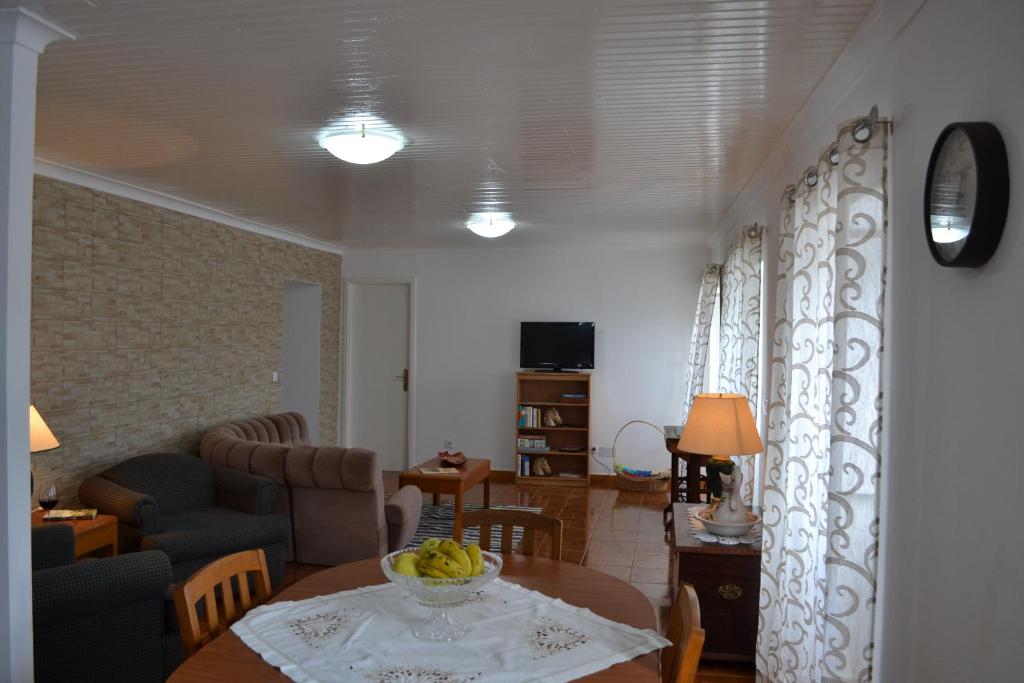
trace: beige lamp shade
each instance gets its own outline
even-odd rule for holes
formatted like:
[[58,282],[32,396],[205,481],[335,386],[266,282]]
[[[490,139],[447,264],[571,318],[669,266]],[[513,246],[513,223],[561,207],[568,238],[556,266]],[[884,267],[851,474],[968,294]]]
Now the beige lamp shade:
[[61,445],[34,405],[30,404],[29,410],[30,426],[30,453],[36,453],[56,449]]
[[677,445],[678,450],[688,453],[722,456],[758,454],[765,449],[756,428],[747,397],[736,394],[700,394],[695,397],[687,420]]

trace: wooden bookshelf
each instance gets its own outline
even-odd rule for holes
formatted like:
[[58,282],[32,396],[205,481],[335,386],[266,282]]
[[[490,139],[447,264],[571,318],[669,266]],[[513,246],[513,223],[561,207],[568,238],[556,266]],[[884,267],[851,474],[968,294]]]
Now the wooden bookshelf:
[[[519,372],[516,376],[516,483],[544,485],[575,486],[588,486],[590,475],[590,421],[591,373]],[[556,407],[564,423],[559,427],[519,427],[519,411],[522,406],[540,409],[541,413],[550,408]],[[552,471],[551,476],[521,476],[523,455],[530,457],[546,457]],[[519,451],[518,438],[543,435],[547,440],[547,451]],[[584,394],[586,400],[564,399],[563,393]],[[569,446],[580,446],[580,451],[562,451],[558,449]],[[558,476],[563,472],[577,474],[578,478]]]

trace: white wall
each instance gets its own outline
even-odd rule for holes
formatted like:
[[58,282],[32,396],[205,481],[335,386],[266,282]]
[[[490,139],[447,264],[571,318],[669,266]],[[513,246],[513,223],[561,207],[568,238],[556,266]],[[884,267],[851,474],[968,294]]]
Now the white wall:
[[[777,228],[780,194],[834,137],[839,122],[865,114],[873,103],[894,120],[891,154],[890,287],[886,386],[888,443],[884,449],[883,474],[888,486],[883,506],[883,551],[880,662],[883,681],[1019,681],[1020,621],[1024,601],[1019,581],[1024,563],[1019,498],[1024,487],[1023,424],[1020,415],[1020,387],[1024,385],[1024,363],[1021,359],[1024,235],[1024,80],[1024,3],[1019,0],[889,0],[881,2],[730,212],[710,247],[718,254],[739,225],[756,219]],[[978,270],[944,269],[932,262],[923,236],[922,197],[928,155],[940,130],[951,121],[991,120],[1002,132],[1009,153],[1012,205],[1000,248],[990,263]],[[766,253],[769,305],[773,298],[777,232],[769,230]]]
[[[681,412],[683,375],[701,271],[708,257],[703,245],[654,251],[608,250],[501,251],[477,250],[346,251],[343,273],[344,277],[417,277],[415,399],[417,403],[416,454],[422,460],[435,454],[449,438],[469,456],[490,457],[495,469],[514,470],[515,373],[519,363],[519,323],[524,320],[595,321],[597,328],[592,406],[592,445],[610,446],[617,429],[630,419],[644,419],[659,424],[677,423]],[[668,468],[667,454],[656,432],[632,431],[625,450],[632,466]]]
[[320,343],[321,321],[321,285],[285,279],[283,290],[283,325],[280,410],[299,412],[307,419],[310,443],[320,444]]

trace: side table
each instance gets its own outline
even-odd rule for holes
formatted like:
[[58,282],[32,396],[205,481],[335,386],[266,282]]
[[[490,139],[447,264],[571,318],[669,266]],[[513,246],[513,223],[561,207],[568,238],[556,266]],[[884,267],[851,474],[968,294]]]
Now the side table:
[[454,495],[455,515],[453,529],[453,539],[457,542],[462,543],[462,523],[464,494],[478,484],[482,483],[484,487],[484,507],[490,507],[490,460],[469,458],[464,464],[451,468],[451,473],[439,474],[423,474],[418,467],[433,468],[442,466],[440,460],[435,457],[411,469],[401,473],[399,477],[399,486],[414,485],[424,492],[433,494],[433,505],[438,506],[442,494]]
[[117,535],[118,521],[115,516],[102,514],[98,514],[95,519],[89,520],[43,522],[44,510],[38,509],[33,511],[31,517],[33,526],[42,525],[65,524],[71,526],[75,536],[75,555],[76,559],[86,555],[90,555],[98,557],[114,557],[117,553]]
[[689,509],[704,508],[703,504],[675,503],[674,507],[671,534],[672,551],[671,566],[674,591],[682,580],[694,585],[700,603],[701,625],[707,633],[702,659],[711,660],[754,661],[758,620],[761,549],[760,544],[723,545],[715,543],[705,543],[693,537],[689,521]]

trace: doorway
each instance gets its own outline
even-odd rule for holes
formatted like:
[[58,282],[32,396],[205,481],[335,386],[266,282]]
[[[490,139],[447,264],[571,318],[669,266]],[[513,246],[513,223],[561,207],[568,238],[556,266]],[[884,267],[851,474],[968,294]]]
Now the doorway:
[[293,411],[302,414],[308,423],[310,443],[318,445],[320,436],[320,386],[321,285],[285,279],[283,290],[283,324],[280,408],[282,412]]
[[344,446],[365,448],[376,452],[384,470],[404,470],[412,463],[414,405],[412,387],[414,375],[414,327],[415,281],[411,279],[386,279],[360,278],[345,280],[345,315],[342,441]]

